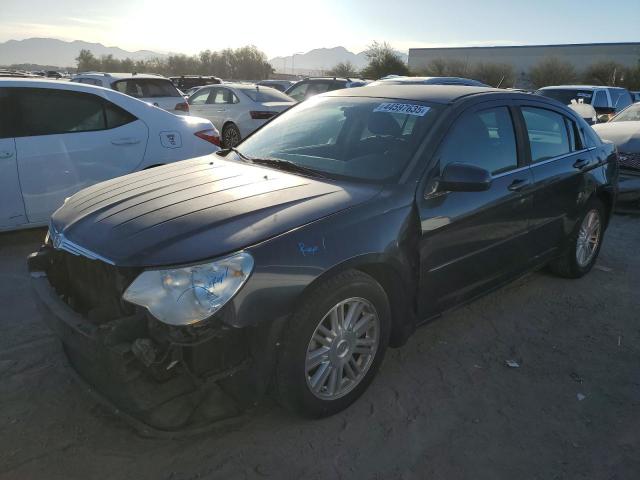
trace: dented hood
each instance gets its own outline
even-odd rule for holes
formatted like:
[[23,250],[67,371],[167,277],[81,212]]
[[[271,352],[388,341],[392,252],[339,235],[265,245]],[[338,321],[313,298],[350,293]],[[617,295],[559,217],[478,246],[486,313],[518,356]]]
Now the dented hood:
[[370,199],[379,191],[376,186],[320,180],[263,167],[225,160],[215,155],[211,155],[139,172],[94,185],[75,194],[52,216],[51,227],[76,249],[120,266],[156,266],[189,263],[233,252]]

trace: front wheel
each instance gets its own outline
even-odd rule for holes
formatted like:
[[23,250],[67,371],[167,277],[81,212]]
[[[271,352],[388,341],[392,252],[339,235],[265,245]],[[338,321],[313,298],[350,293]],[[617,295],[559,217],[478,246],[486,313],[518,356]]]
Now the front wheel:
[[365,390],[375,375],[384,355],[389,340],[390,324],[390,309],[385,291],[373,278],[359,271],[347,271],[332,278],[313,291],[304,301],[289,323],[282,342],[276,374],[276,380],[279,399],[281,404],[306,416],[321,417],[339,412],[355,401]]
[[560,276],[568,278],[580,278],[590,271],[597,259],[601,247],[604,234],[605,220],[605,213],[603,203],[595,199],[589,202],[577,228],[570,237],[569,246],[563,256],[551,263],[550,266],[552,271]]

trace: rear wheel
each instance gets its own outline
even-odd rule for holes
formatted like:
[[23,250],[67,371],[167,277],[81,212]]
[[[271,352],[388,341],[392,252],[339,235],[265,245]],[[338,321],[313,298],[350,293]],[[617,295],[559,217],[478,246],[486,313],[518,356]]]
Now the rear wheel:
[[222,136],[222,142],[224,148],[230,148],[234,147],[240,143],[241,139],[241,135],[239,130],[237,126],[233,123],[229,123],[223,127]]
[[605,213],[603,203],[595,199],[588,203],[587,207],[576,229],[570,238],[569,245],[564,255],[550,264],[551,270],[558,275],[568,278],[580,278],[591,270],[597,259],[601,246],[604,233],[605,217]]
[[380,285],[370,276],[358,271],[347,271],[332,278],[318,288],[307,297],[290,322],[284,336],[276,374],[276,378],[279,400],[284,406],[307,416],[320,417],[337,413],[351,404],[363,393],[375,375],[384,355],[389,340],[390,322],[390,310],[386,294]]

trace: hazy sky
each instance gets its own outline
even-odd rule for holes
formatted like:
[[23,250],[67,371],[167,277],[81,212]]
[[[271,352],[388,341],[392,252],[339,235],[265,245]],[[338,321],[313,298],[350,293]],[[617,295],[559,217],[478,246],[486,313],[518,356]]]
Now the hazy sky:
[[169,0],[0,0],[0,40],[46,37],[97,42],[130,50],[147,49],[163,52],[195,53],[207,48],[215,50],[254,43],[270,57],[323,47],[342,45],[355,52],[362,51],[372,40],[387,41],[400,50],[422,46],[446,46],[640,41],[640,0],[482,0],[344,0],[269,2],[257,0],[184,2]]

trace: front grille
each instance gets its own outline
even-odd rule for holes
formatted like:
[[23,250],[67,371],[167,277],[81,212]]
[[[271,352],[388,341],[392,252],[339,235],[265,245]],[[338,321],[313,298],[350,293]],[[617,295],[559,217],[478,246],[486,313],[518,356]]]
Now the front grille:
[[135,277],[136,273],[131,269],[122,269],[98,260],[93,260],[61,250],[52,250],[52,261],[47,273],[51,284],[64,301],[76,311],[95,323],[100,323],[132,314],[134,307],[122,302],[122,294]]
[[640,153],[626,153],[620,152],[618,155],[619,166],[622,168],[631,169],[640,171]]

